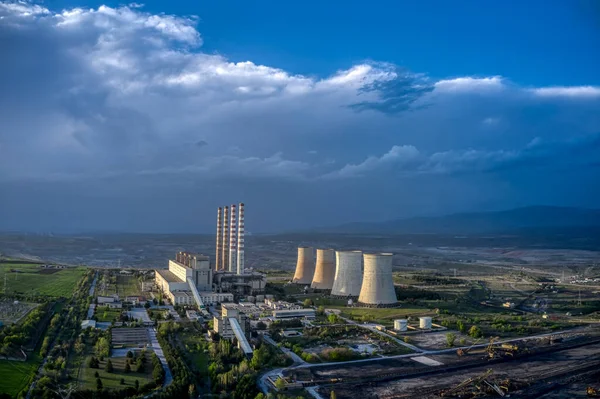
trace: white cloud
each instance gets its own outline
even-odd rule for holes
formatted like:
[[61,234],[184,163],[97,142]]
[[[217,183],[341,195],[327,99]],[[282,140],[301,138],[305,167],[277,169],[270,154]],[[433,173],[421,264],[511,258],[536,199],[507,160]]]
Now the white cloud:
[[452,79],[440,80],[435,83],[435,91],[457,93],[482,92],[497,91],[503,89],[505,86],[503,78],[499,76],[494,76],[492,77],[485,77],[481,78],[469,77],[461,77]]
[[[532,127],[522,123],[520,111],[563,95],[594,100],[600,90],[594,86],[524,89],[499,76],[444,79],[433,83],[425,76],[408,72],[386,63],[365,62],[323,77],[297,74],[275,67],[249,61],[233,62],[223,56],[201,52],[202,37],[196,28],[197,18],[148,13],[137,5],[91,9],[74,8],[56,12],[29,3],[0,3],[0,41],[15,43],[10,55],[20,62],[0,64],[0,103],[7,105],[0,110],[0,143],[4,155],[0,159],[0,179],[71,179],[188,174],[205,178],[238,176],[284,179],[336,178],[366,176],[375,173],[452,173],[510,161],[523,141],[565,133],[556,131],[550,117]],[[476,135],[472,126],[497,124],[501,119],[515,129],[506,136]],[[587,115],[567,134],[587,134],[600,126],[593,113],[584,107],[576,112]],[[558,121],[572,120],[569,107],[563,113],[556,111]],[[31,160],[25,164],[18,162],[22,153],[30,154]],[[381,148],[392,148],[382,156],[365,156],[382,152]],[[485,104],[478,93],[487,93]],[[206,142],[205,147],[190,143]]]
[[600,98],[600,87],[592,86],[555,86],[551,87],[534,88],[530,90],[535,94],[540,97],[555,97],[578,98]]

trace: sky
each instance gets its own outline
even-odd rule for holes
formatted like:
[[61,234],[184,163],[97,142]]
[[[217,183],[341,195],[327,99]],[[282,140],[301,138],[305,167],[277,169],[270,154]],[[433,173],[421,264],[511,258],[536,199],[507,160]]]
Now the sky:
[[215,229],[216,207],[243,201],[246,205],[246,226],[250,232],[266,232],[456,212],[498,210],[534,204],[600,208],[600,4],[592,0],[507,2],[503,1],[420,1],[328,2],[150,1],[143,4],[87,1],[0,2],[0,226],[0,230],[67,233],[102,231],[210,233]]

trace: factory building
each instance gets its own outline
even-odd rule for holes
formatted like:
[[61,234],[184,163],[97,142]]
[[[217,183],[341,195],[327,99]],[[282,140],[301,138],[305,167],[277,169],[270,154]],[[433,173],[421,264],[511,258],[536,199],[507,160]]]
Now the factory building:
[[298,284],[302,284],[311,285],[315,271],[315,263],[314,259],[313,248],[309,247],[298,247],[298,255],[296,268],[294,276],[292,282]]
[[397,305],[397,299],[393,282],[392,271],[392,261],[393,255],[390,253],[380,253],[376,254],[364,254],[364,268],[362,285],[358,300],[359,304],[375,307],[385,307]]
[[333,285],[336,267],[335,264],[335,251],[332,249],[317,249],[316,262],[316,266],[311,285],[312,289],[331,290]]
[[253,351],[246,337],[246,335],[249,330],[249,323],[245,314],[239,311],[238,307],[234,305],[230,306],[225,303],[222,307],[222,315],[213,317],[213,327],[215,332],[219,334],[221,338],[230,340],[237,339],[239,348],[248,356],[252,355]]
[[192,291],[191,284],[193,284],[202,303],[206,305],[211,305],[222,302],[233,301],[233,294],[224,292],[214,292],[212,288],[213,273],[207,256],[199,254],[191,254],[183,252],[176,253],[175,260],[169,260],[169,270],[159,269],[155,271],[155,281],[156,285],[167,297],[173,304],[188,305],[192,305],[197,302]]
[[333,296],[347,298],[349,297],[356,298],[360,295],[363,277],[362,266],[363,255],[361,251],[336,251],[336,265],[334,281],[332,286],[331,295]]
[[[179,252],[173,260],[169,260],[168,270],[156,270],[155,282],[158,288],[163,291],[173,304],[196,304],[200,307],[226,301],[233,301],[235,297],[263,294],[265,290],[267,280],[265,275],[245,269],[244,260],[244,204],[240,203],[238,208],[235,204],[217,208],[217,226],[215,264],[211,268],[209,256]],[[239,218],[237,212],[239,208]]]

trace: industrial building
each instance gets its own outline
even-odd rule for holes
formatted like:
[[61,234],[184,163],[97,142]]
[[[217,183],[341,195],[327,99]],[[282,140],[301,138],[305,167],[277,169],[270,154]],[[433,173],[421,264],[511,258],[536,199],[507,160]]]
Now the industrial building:
[[[179,252],[176,256],[176,260],[169,260],[169,270],[159,269],[155,271],[155,281],[156,285],[169,299],[173,304],[188,305],[198,304],[201,307],[205,305],[212,305],[218,303],[232,301],[234,298],[232,293],[213,291],[213,273],[207,256],[199,254],[191,254],[183,252]],[[195,292],[198,296],[199,301],[196,301]]]
[[239,311],[238,307],[234,305],[232,306],[225,304],[221,306],[222,312],[221,316],[215,316],[213,320],[214,326],[214,331],[219,334],[221,338],[231,340],[236,337],[238,343],[238,347],[248,356],[252,354],[253,350],[248,341],[245,334],[249,331],[249,324],[246,315]]
[[273,310],[272,315],[274,320],[288,319],[295,318],[305,318],[314,319],[316,314],[315,309],[306,308],[308,309],[293,309]]
[[358,300],[359,304],[366,306],[381,307],[393,306],[397,304],[397,299],[393,282],[392,271],[392,261],[393,255],[390,253],[380,253],[376,254],[364,254],[364,268],[362,285]]
[[336,251],[336,265],[334,281],[331,291],[331,296],[357,298],[360,294],[363,280],[362,263],[363,257],[361,251]]
[[316,258],[316,265],[314,274],[310,288],[324,290],[331,290],[333,285],[336,267],[335,264],[335,251],[332,249],[317,249]]
[[299,247],[298,252],[297,263],[295,273],[292,282],[298,284],[302,284],[311,285],[315,271],[315,263],[314,259],[313,248],[309,247]]
[[[244,204],[240,202],[239,207],[234,204],[230,206],[218,207],[217,214],[216,252],[214,267],[210,265],[209,257],[205,255],[182,252],[177,254],[175,260],[170,260],[168,270],[156,270],[155,279],[157,287],[163,291],[173,304],[196,304],[200,307],[228,301],[233,301],[235,297],[263,294],[265,290],[267,280],[266,275],[245,269],[244,260]],[[237,212],[239,208],[239,219]]]

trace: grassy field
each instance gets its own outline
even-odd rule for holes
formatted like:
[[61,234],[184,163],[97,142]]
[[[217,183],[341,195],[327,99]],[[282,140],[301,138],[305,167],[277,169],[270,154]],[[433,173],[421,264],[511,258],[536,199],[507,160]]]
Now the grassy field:
[[[89,357],[84,360],[81,371],[78,384],[80,389],[96,389],[96,379],[95,374],[97,371],[102,382],[104,388],[115,389],[120,389],[135,386],[135,380],[139,381],[140,386],[152,380],[152,365],[150,357],[148,354],[144,373],[139,373],[135,372],[135,364],[132,368],[132,370],[129,374],[124,372],[126,357],[116,358],[110,358],[114,368],[113,372],[109,373],[104,370],[106,364],[106,360],[100,362],[100,367],[97,369],[88,367]],[[121,386],[120,381],[122,377],[125,380],[125,384]]]
[[206,342],[198,332],[190,331],[186,331],[179,334],[178,338],[181,342],[190,361],[195,369],[203,374],[208,372],[208,354],[204,352]]
[[4,360],[0,360],[0,381],[0,392],[7,393],[12,396],[16,396],[27,385],[39,366],[41,360],[39,356],[34,355],[25,362],[12,361]]
[[435,314],[432,310],[425,308],[421,308],[412,306],[408,307],[392,308],[354,308],[338,306],[329,306],[327,308],[340,309],[342,316],[359,321],[366,321],[373,322],[389,326],[393,326],[393,320],[406,318],[410,316],[432,316]]
[[6,276],[6,282],[7,294],[17,293],[46,295],[53,297],[70,297],[77,283],[87,271],[83,267],[60,269],[42,269],[38,264],[2,263],[0,264],[0,281],[3,285],[5,276]]
[[98,322],[112,322],[115,318],[119,317],[122,311],[121,309],[107,309],[107,307],[101,306],[99,306],[96,310],[95,316],[96,316]]
[[117,294],[122,298],[129,296],[136,296],[140,294],[141,290],[139,283],[136,277],[132,276],[118,275],[117,278],[117,284],[116,290]]

